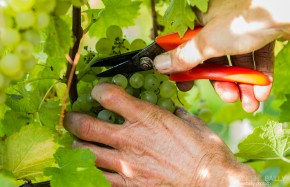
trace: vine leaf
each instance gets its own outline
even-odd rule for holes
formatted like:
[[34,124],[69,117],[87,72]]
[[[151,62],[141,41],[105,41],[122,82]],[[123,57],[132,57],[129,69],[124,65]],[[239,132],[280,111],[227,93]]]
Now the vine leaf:
[[290,43],[289,41],[277,55],[275,59],[274,76],[273,88],[273,92],[276,98],[280,99],[282,98],[284,99],[285,94],[290,94],[289,84],[290,84],[289,74],[290,60]]
[[43,175],[44,168],[54,165],[54,160],[53,155],[57,147],[57,146],[53,140],[53,135],[50,130],[46,128],[36,124],[32,124],[27,126],[22,127],[20,131],[14,134],[7,138],[5,150],[3,158],[4,160],[3,164],[4,168],[12,173],[17,179],[21,179],[32,180],[38,177]]
[[281,159],[285,161],[290,163],[290,160],[286,157],[290,152],[290,129],[283,129],[282,124],[273,121],[269,121],[266,125],[256,128],[252,134],[250,135],[238,145],[239,151],[240,152],[235,155],[241,157],[248,159]]
[[208,1],[210,0],[188,0],[188,1],[191,5],[192,6],[196,6],[200,11],[205,12],[208,10]]
[[103,187],[110,186],[109,182],[106,180],[101,171],[96,168],[95,165],[96,156],[88,149],[75,149],[71,150],[62,148],[59,148],[54,156],[58,167],[50,167],[45,169],[45,175],[52,176],[50,183],[52,187],[69,186],[73,187],[84,186],[88,187],[101,186]]
[[286,101],[281,105],[280,110],[281,108],[280,121],[283,122],[289,122],[290,120],[289,112],[290,110],[290,94],[287,94],[286,97]]
[[0,173],[0,183],[2,187],[18,187],[16,178],[9,172],[4,170],[1,170]]
[[141,3],[140,1],[122,0],[123,1],[117,0],[102,0],[105,7],[102,11],[99,9],[91,9],[87,11],[89,16],[90,17],[94,17],[94,18],[98,17],[94,15],[99,14],[100,16],[97,22],[93,25],[89,31],[90,36],[104,36],[107,28],[111,25],[117,25],[121,27],[127,27],[133,25],[134,25],[134,19],[139,15],[139,11]]

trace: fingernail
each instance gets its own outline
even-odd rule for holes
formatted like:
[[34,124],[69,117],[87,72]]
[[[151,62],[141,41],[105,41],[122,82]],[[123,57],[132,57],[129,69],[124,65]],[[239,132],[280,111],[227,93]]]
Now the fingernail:
[[165,70],[171,67],[172,63],[171,62],[171,57],[169,53],[164,53],[164,54],[157,56],[154,61],[154,68],[159,71]]

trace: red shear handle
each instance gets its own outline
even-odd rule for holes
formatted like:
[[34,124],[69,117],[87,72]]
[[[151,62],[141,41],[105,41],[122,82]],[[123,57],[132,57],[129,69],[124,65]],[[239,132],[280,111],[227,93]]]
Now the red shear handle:
[[181,39],[178,33],[169,34],[156,37],[155,42],[165,50],[168,51],[174,49],[181,44],[186,42],[193,38],[194,36],[198,34],[201,29],[201,27],[197,27],[193,30],[188,30]]
[[199,79],[205,79],[221,81],[234,82],[250,84],[261,85],[269,85],[271,82],[269,78],[267,76],[260,72],[252,69],[240,67],[212,64],[201,64],[188,71],[170,75],[169,79],[173,81],[180,82],[189,81]]

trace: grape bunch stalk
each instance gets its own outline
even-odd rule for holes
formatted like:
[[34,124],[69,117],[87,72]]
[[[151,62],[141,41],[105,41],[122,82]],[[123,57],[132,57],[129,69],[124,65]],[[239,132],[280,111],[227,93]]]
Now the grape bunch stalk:
[[35,48],[39,46],[41,39],[40,32],[46,28],[50,22],[50,17],[55,8],[56,4],[56,0],[2,0],[0,6],[0,77],[0,104],[4,103],[6,99],[4,91],[11,81],[15,81],[21,79],[25,74],[33,69],[36,63],[34,55]]
[[[177,88],[174,82],[170,81],[167,75],[160,74],[152,70],[137,72],[130,75],[126,75],[118,74],[112,77],[99,78],[91,76],[87,75],[102,71],[102,68],[92,70],[92,67],[85,76],[79,76],[81,82],[93,82],[92,86],[96,84],[105,82],[114,84],[120,86],[129,94],[140,99],[161,107],[171,112],[175,112],[175,104],[172,97],[177,95]],[[83,60],[91,61],[86,63],[81,61],[77,71],[83,72],[84,67],[87,67],[92,61],[92,59],[102,58],[142,49],[146,46],[146,42],[141,39],[136,39],[131,42],[124,38],[122,30],[119,26],[114,25],[109,27],[106,32],[106,38],[99,39],[95,46],[96,52],[92,58],[92,51],[87,52],[86,57],[80,58]],[[73,103],[72,108],[73,111],[87,112],[95,115],[101,119],[113,123],[122,124],[125,120],[120,116],[104,108],[91,99],[90,92],[92,88],[88,89],[87,85],[83,87],[79,87],[79,98]]]

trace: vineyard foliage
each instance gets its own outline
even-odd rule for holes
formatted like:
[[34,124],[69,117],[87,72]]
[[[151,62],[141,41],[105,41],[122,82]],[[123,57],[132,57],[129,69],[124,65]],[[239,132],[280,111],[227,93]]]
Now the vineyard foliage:
[[[62,126],[62,121],[65,109],[89,113],[94,109],[99,109],[99,104],[91,100],[90,93],[94,85],[101,80],[95,75],[103,68],[90,68],[90,63],[94,60],[134,50],[145,46],[151,42],[155,34],[163,34],[173,32],[178,32],[181,38],[188,28],[193,29],[197,21],[196,10],[206,12],[208,8],[208,0],[101,0],[96,1],[78,0],[0,0],[0,135],[0,181],[1,187],[13,187],[20,186],[26,183],[38,183],[49,180],[52,187],[73,186],[111,186],[99,170],[94,166],[96,157],[93,153],[85,149],[72,149],[71,145],[74,139]],[[177,105],[181,105],[205,121],[212,130],[220,136],[235,153],[239,160],[248,164],[258,171],[266,182],[273,186],[290,186],[290,180],[290,112],[290,81],[289,77],[290,65],[290,43],[280,40],[276,42],[275,59],[274,85],[270,98],[264,102],[256,113],[247,113],[243,111],[240,102],[228,104],[221,101],[213,90],[208,80],[200,80],[195,82],[195,86],[188,92],[174,92],[173,102]],[[111,38],[108,29],[112,26],[122,27],[120,41],[115,38],[115,43],[110,44],[109,51],[104,46],[106,38]],[[134,39],[143,39],[134,43]],[[140,97],[149,97],[147,93]],[[97,45],[102,38],[103,43]],[[138,82],[132,83],[138,87]]]

